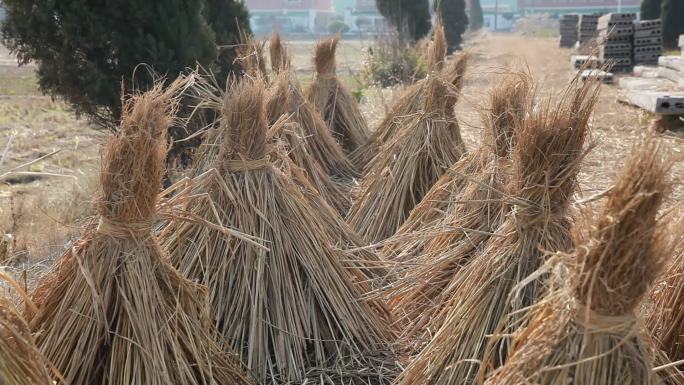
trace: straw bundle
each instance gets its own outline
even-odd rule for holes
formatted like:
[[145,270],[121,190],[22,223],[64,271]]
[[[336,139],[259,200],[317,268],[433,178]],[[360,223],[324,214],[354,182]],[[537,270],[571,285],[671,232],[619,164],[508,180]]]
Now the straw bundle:
[[271,61],[271,67],[273,72],[277,74],[283,71],[286,71],[290,69],[290,58],[287,50],[283,43],[280,35],[278,32],[274,31],[271,36],[269,49]]
[[[423,96],[427,91],[427,83],[429,78],[436,74],[431,73],[428,77],[408,87],[397,101],[392,106],[386,116],[371,135],[367,143],[355,150],[349,155],[353,162],[358,165],[367,165],[378,153],[380,147],[389,142],[397,133],[405,120],[409,119],[418,114],[421,107]],[[439,57],[440,47],[446,47],[446,43],[435,42],[430,45],[426,59],[431,61],[429,69],[433,72],[445,71],[445,78],[453,84],[456,95],[461,92],[463,78],[468,60],[468,54],[464,53],[455,56],[447,67],[443,69],[444,57]],[[435,33],[434,38],[441,39],[445,35]]]
[[[578,167],[584,152],[583,148],[590,114],[595,103],[598,88],[595,83],[586,83],[576,90],[574,81],[557,107],[552,109],[549,102],[540,107],[516,129],[516,144],[512,152],[513,172],[510,185],[514,192],[511,211],[494,235],[452,279],[442,297],[450,299],[433,322],[442,326],[437,330],[428,324],[424,328],[437,333],[401,376],[398,384],[471,384],[484,357],[487,336],[499,331],[506,333],[515,328],[525,309],[537,300],[543,292],[543,278],[527,280],[543,263],[545,250],[569,251],[572,247],[567,211],[570,198],[575,190]],[[505,345],[493,351],[501,352],[502,357],[493,357],[494,366],[505,359]],[[513,292],[520,282],[525,280],[527,284]],[[508,295],[514,295],[515,301],[507,301]],[[503,322],[506,314],[515,314]]]
[[[0,384],[7,385],[53,385],[52,380],[46,366],[46,361],[35,346],[34,339],[26,322],[16,309],[14,305],[7,299],[0,297]],[[24,292],[14,281],[8,280],[19,292]],[[9,278],[0,273],[3,279]],[[26,302],[30,304],[30,300]]]
[[[650,294],[650,298],[653,305],[647,319],[648,328],[670,360],[678,362],[684,360],[684,252],[680,251],[670,263],[663,275],[654,286]],[[677,228],[681,229],[681,220]]]
[[298,124],[300,130],[298,134],[305,142],[307,151],[328,175],[347,180],[353,178],[358,175],[357,170],[327,127],[324,120],[312,104],[305,97],[298,82],[288,70],[284,70],[279,73],[273,85],[274,90],[268,101],[267,114],[271,123],[285,115],[289,116],[292,123]]
[[266,67],[266,61],[263,53],[265,45],[265,41],[258,42],[252,35],[242,32],[241,35],[241,44],[236,48],[237,56],[236,60],[240,65],[244,74],[253,78],[261,78],[268,82],[268,75]]
[[394,139],[388,143],[370,164],[362,184],[360,197],[352,206],[349,222],[355,230],[369,242],[374,242],[385,239],[392,235],[402,224],[416,204],[420,201],[442,174],[466,152],[453,110],[458,94],[454,87],[439,76],[434,76],[427,81],[423,103],[418,113],[405,121]]
[[476,254],[503,222],[510,209],[506,196],[511,171],[510,150],[514,127],[519,126],[529,108],[530,84],[528,76],[514,74],[503,79],[490,95],[490,108],[484,117],[486,127],[485,142],[481,148],[453,165],[412,212],[410,217],[385,248],[385,255],[395,254],[394,259],[406,265],[405,275],[392,285],[389,291],[389,301],[397,318],[404,321],[404,331],[403,340],[414,347],[419,347],[421,341],[429,339],[429,331],[425,330],[426,323],[434,330],[439,328],[437,315],[449,299],[443,295],[449,283],[458,270]]
[[307,380],[348,382],[356,378],[379,383],[392,368],[381,366],[388,357],[388,342],[394,339],[387,311],[379,300],[365,300],[371,289],[367,281],[368,273],[348,262],[353,256],[332,247],[326,222],[321,219],[321,209],[312,205],[301,189],[284,170],[289,158],[278,153],[268,140],[263,86],[243,81],[225,103],[221,125],[223,138],[212,176],[191,187],[197,194],[207,191],[216,205],[211,208],[199,201],[188,202],[187,211],[208,221],[216,220],[262,240],[263,246],[224,234],[206,226],[198,226],[186,222],[169,224],[164,234],[174,262],[184,274],[208,286],[217,325],[262,383],[300,383]]
[[[638,149],[628,162],[612,190],[595,226],[591,226],[589,239],[576,241],[581,245],[566,263],[570,265],[570,273],[559,274],[563,282],[530,312],[528,326],[515,334],[510,358],[506,364],[491,375],[486,384],[620,384],[661,384],[661,378],[652,370],[656,354],[645,334],[637,314],[640,301],[672,250],[667,230],[657,219],[658,210],[669,187],[666,178],[669,166],[660,154],[658,142],[650,140]],[[674,371],[677,381],[681,382],[682,376]]]
[[316,44],[314,58],[314,62],[316,70],[316,77],[307,91],[307,98],[320,113],[330,130],[347,153],[351,152],[364,144],[368,141],[370,134],[368,127],[355,99],[347,88],[337,78],[335,74],[335,53],[339,40],[339,36],[320,41]]
[[100,175],[101,195],[98,203],[99,223],[89,225],[80,240],[60,258],[54,271],[41,282],[34,296],[37,308],[29,320],[39,348],[64,376],[68,384],[211,384],[222,383],[249,384],[235,355],[223,353],[214,341],[203,289],[180,276],[173,268],[151,232],[155,220],[158,191],[160,191],[167,145],[165,131],[172,123],[177,104],[177,93],[186,81],[180,78],[165,90],[159,84],[146,93],[134,96],[124,103],[120,135],[110,138],[104,150]]
[[[485,128],[483,145],[454,164],[435,184],[416,207],[411,212],[408,218],[383,250],[385,255],[402,262],[417,262],[412,260],[423,252],[424,247],[445,230],[457,241],[464,236],[469,238],[468,242],[478,245],[469,237],[476,236],[476,231],[491,232],[498,226],[499,220],[495,220],[502,211],[497,208],[502,206],[501,197],[495,198],[504,187],[509,171],[510,150],[513,139],[514,127],[522,122],[532,100],[531,79],[525,74],[510,74],[499,81],[490,93],[489,107],[481,112]],[[463,233],[457,229],[466,229],[473,230],[472,234]],[[455,221],[445,221],[445,217],[452,217]],[[450,232],[444,226],[456,229]],[[451,213],[455,210],[459,210],[459,214]],[[482,217],[491,214],[489,218]],[[427,236],[420,235],[427,232]]]

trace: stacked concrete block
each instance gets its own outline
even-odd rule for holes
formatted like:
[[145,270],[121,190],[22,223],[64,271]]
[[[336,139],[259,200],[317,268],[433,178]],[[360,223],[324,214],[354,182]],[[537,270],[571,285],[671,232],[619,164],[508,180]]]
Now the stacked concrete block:
[[582,45],[590,43],[596,39],[597,35],[598,20],[601,15],[595,14],[591,15],[580,15],[579,19],[578,28],[578,40],[581,46]]
[[599,53],[599,58],[603,63],[612,64],[612,72],[630,72],[633,67],[633,52],[634,22],[636,15],[632,13],[609,13],[599,18],[597,25],[600,46]]
[[578,34],[579,14],[566,14],[561,17],[560,22],[560,47],[574,47],[578,40]]
[[683,57],[684,59],[684,35],[680,35],[679,40],[679,45],[681,52],[681,57]]
[[660,19],[637,21],[634,25],[635,29],[634,36],[634,64],[658,64],[658,58],[662,52],[662,23]]

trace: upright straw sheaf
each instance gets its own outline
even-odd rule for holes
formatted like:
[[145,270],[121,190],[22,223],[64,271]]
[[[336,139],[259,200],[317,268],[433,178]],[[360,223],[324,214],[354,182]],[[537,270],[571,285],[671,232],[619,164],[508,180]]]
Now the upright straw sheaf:
[[[454,274],[443,292],[444,305],[424,327],[425,330],[437,330],[434,336],[404,372],[398,382],[400,385],[417,383],[447,385],[473,383],[481,370],[486,373],[504,363],[507,359],[509,341],[504,339],[492,340],[492,336],[509,334],[523,325],[528,308],[546,293],[545,274],[533,275],[544,264],[546,252],[570,252],[573,247],[566,201],[574,192],[578,164],[585,152],[583,148],[588,124],[586,118],[576,118],[590,115],[593,105],[592,94],[585,87],[594,90],[595,84],[576,87],[573,82],[559,103],[552,107],[550,100],[544,108],[533,111],[516,130],[516,143],[513,150],[511,184],[506,200],[511,204],[511,210],[492,236],[479,246],[469,262]],[[583,109],[567,110],[568,105],[580,105]],[[549,206],[550,200],[560,206]],[[526,151],[532,154],[523,156]]]
[[268,116],[270,123],[284,115],[289,116],[291,121],[300,127],[299,136],[305,140],[307,151],[316,160],[329,176],[334,176],[343,179],[351,179],[358,175],[358,172],[340,145],[333,136],[322,117],[311,102],[306,98],[298,83],[288,71],[282,71],[274,82],[275,89],[267,102]]
[[313,59],[317,75],[323,77],[332,77],[335,75],[336,65],[335,57],[340,38],[339,35],[331,38],[321,40],[316,43],[314,50],[314,57]]
[[666,245],[667,229],[658,224],[657,213],[670,187],[666,177],[671,166],[664,160],[662,144],[653,138],[634,149],[636,155],[628,161],[622,174],[613,187],[597,224],[593,240],[588,246],[579,250],[577,254],[580,269],[577,279],[576,295],[579,301],[605,316],[618,316],[632,312],[672,252],[671,248]]
[[[235,152],[233,157],[219,159],[217,166],[222,172],[211,172],[191,185],[191,196],[210,195],[212,205],[197,199],[187,202],[186,211],[205,221],[227,225],[259,240],[252,243],[217,229],[188,222],[173,223],[165,230],[164,239],[171,252],[171,258],[183,273],[208,287],[216,326],[239,353],[261,383],[302,383],[313,381],[348,383],[354,381],[386,382],[393,376],[392,357],[389,346],[394,337],[388,313],[381,301],[369,298],[372,291],[369,281],[372,275],[359,259],[332,244],[334,231],[327,217],[337,217],[328,206],[310,199],[311,182],[301,177],[299,168],[292,165],[289,156],[278,151],[280,143],[275,143],[267,158],[254,159]],[[267,130],[258,110],[263,104],[245,103],[245,113],[262,127],[239,139],[261,141]],[[251,98],[262,91],[251,89],[262,85],[243,82],[245,86],[235,89],[229,99]],[[288,138],[282,131],[292,124],[267,129],[284,141]],[[251,127],[255,123],[223,117],[226,122],[243,123]],[[233,101],[230,105],[241,106],[243,101]],[[251,149],[251,145],[244,143],[239,148]],[[238,130],[242,127],[223,127],[228,130]]]
[[221,129],[223,136],[221,147],[221,158],[235,160],[257,160],[263,158],[267,152],[266,136],[267,120],[265,106],[265,92],[263,86],[258,85],[256,81],[246,80],[235,85],[235,89],[225,100],[222,110]]
[[[451,166],[414,210],[394,238],[389,240],[383,252],[404,266],[405,274],[388,290],[389,300],[397,318],[404,321],[402,343],[419,352],[422,343],[430,338],[430,333],[441,326],[437,316],[449,300],[447,287],[452,279],[471,259],[496,231],[505,219],[510,207],[506,194],[510,193],[508,186],[511,172],[510,151],[514,130],[529,112],[531,92],[531,82],[520,82],[521,74],[513,73],[500,80],[490,93],[490,105],[480,111],[485,125],[484,142],[482,146]],[[514,96],[505,101],[501,100],[501,95]]]
[[445,78],[453,85],[456,92],[460,94],[462,90],[469,60],[470,60],[471,55],[468,51],[463,51],[454,56],[445,69]]
[[525,119],[516,136],[519,145],[515,146],[512,156],[515,170],[514,189],[519,192],[517,197],[531,203],[517,213],[533,220],[542,219],[546,213],[561,213],[566,210],[576,186],[576,178],[582,158],[585,153],[584,145],[588,132],[588,122],[598,97],[599,83],[591,80],[578,86],[575,79],[557,106],[553,108],[549,102],[541,106],[538,112]]
[[432,41],[428,49],[427,56],[427,64],[429,72],[437,72],[443,69],[448,47],[445,34],[444,26],[441,17],[438,17],[438,19],[434,29]]
[[[9,300],[0,295],[0,384],[7,385],[53,385],[48,368],[48,363],[44,356],[40,353],[35,344],[34,338],[25,320]],[[27,297],[18,283],[0,273],[0,278],[6,279],[10,285],[16,288],[22,296]],[[25,298],[29,303],[31,299]],[[61,380],[55,383],[62,383]]]
[[361,187],[360,197],[352,206],[349,221],[353,228],[369,242],[375,242],[386,239],[396,232],[409,215],[411,210],[418,204],[448,168],[462,157],[466,151],[453,110],[457,97],[447,97],[456,90],[440,76],[427,79],[421,105],[415,115],[404,121],[394,138],[383,146],[378,155],[369,165]]
[[601,213],[593,224],[584,232],[589,234],[577,241],[577,250],[558,263],[554,271],[569,269],[567,274],[553,275],[550,284],[554,289],[528,313],[529,324],[517,332],[513,338],[511,357],[505,365],[492,373],[486,384],[562,384],[566,383],[619,384],[644,384],[681,383],[684,378],[674,367],[657,372],[653,370],[654,362],[660,358],[643,331],[637,308],[653,279],[672,250],[666,223],[658,218],[658,211],[670,188],[667,176],[671,165],[662,152],[661,143],[652,137],[642,142],[634,151],[609,194]]
[[70,385],[83,385],[97,383],[109,385],[152,384],[174,384],[205,385],[219,383],[249,384],[239,360],[217,344],[215,332],[212,328],[203,288],[184,279],[172,266],[152,234],[154,207],[159,190],[166,144],[165,133],[172,119],[179,87],[185,80],[179,80],[166,89],[157,86],[145,94],[134,97],[134,104],[124,110],[121,133],[107,142],[102,167],[104,195],[100,204],[100,224],[87,226],[82,237],[59,258],[54,271],[42,280],[33,296],[37,307],[30,315],[30,325],[36,336],[36,343],[40,350]]
[[286,71],[290,69],[290,58],[287,49],[284,45],[282,41],[281,36],[276,30],[271,36],[269,49],[270,53],[272,71],[276,74],[280,73],[282,71]]
[[[320,113],[329,129],[338,141],[346,153],[350,153],[361,146],[367,143],[370,133],[365,119],[359,108],[358,103],[347,87],[338,80],[335,75],[335,56],[336,48],[339,42],[339,36],[318,41],[315,48],[314,61],[316,69],[316,77],[307,90],[307,98]],[[363,168],[363,164],[358,164],[359,168]]]
[[[659,346],[671,361],[676,362],[684,360],[684,252],[680,249],[678,254],[671,260],[667,269],[651,290],[650,297],[652,308],[647,317],[647,326]],[[681,229],[681,220],[678,228]]]
[[245,74],[253,78],[260,78],[268,81],[268,76],[265,57],[263,53],[265,45],[265,41],[259,42],[253,36],[243,32],[241,35],[241,43],[237,48],[237,56],[236,60],[241,66]]
[[146,93],[138,94],[125,101],[123,107],[123,115],[120,133],[111,138],[104,150],[100,180],[102,196],[98,206],[100,215],[112,221],[123,222],[142,222],[151,219],[156,212],[157,194],[161,189],[164,170],[164,161],[168,145],[164,130],[171,126],[179,100],[175,97],[188,80],[180,78],[165,88],[159,83]]

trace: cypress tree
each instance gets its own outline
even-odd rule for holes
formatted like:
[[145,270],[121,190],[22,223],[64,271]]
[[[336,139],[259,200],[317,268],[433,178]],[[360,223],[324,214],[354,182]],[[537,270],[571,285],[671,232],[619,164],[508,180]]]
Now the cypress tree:
[[643,20],[651,20],[660,18],[662,0],[642,0],[641,4],[640,13],[640,18]]
[[379,12],[387,19],[388,23],[396,28],[402,37],[411,39],[415,41],[427,35],[431,28],[431,18],[428,0],[377,0],[376,5]]
[[243,2],[236,0],[207,0],[207,5],[206,18],[215,35],[216,41],[218,48],[218,58],[216,62],[215,70],[217,77],[222,83],[234,69],[234,63],[236,56],[236,50],[234,45],[240,41],[240,32],[246,33],[250,33],[249,18],[248,12]]
[[441,15],[445,29],[445,33],[448,44],[448,52],[451,53],[460,48],[462,41],[462,35],[465,31],[468,24],[468,18],[465,11],[465,0],[441,0],[435,2],[435,11]]
[[663,42],[666,48],[677,48],[679,36],[684,34],[684,1],[680,0],[663,0],[662,5],[661,16],[663,24]]
[[217,57],[215,36],[206,19],[206,0],[119,0],[97,1],[67,0],[3,0],[6,17],[1,29],[3,43],[18,57],[21,64],[36,62],[39,85],[42,91],[64,99],[71,104],[76,112],[85,114],[103,126],[115,127],[121,115],[120,103],[122,84],[125,92],[135,89],[146,90],[154,83],[150,71],[135,69],[141,62],[149,65],[154,71],[172,79],[187,68],[200,64],[210,66]]
[[470,6],[469,10],[470,16],[470,29],[475,30],[481,29],[484,23],[482,7],[481,8],[480,0],[470,0]]

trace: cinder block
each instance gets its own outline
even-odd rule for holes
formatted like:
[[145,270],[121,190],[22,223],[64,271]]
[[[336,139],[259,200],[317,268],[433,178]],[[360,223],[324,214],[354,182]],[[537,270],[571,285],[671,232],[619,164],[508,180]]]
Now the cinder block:
[[634,34],[633,26],[625,26],[621,27],[617,26],[609,29],[599,29],[599,36],[608,38],[612,37],[625,36],[629,38]]
[[627,93],[630,102],[650,112],[665,115],[684,115],[684,93],[670,93],[651,91],[635,91]]
[[602,20],[603,22],[616,21],[633,21],[637,18],[635,13],[609,13],[599,17],[599,24]]
[[662,28],[662,23],[661,19],[655,19],[653,20],[649,20],[635,21],[634,26],[635,24],[635,30],[641,30],[657,28]]
[[571,65],[574,69],[589,68],[595,68],[599,67],[600,63],[598,57],[591,55],[572,55],[571,58]]
[[635,31],[634,33],[634,37],[635,39],[639,38],[650,37],[662,37],[662,29],[658,28],[654,28],[654,29],[643,30]]
[[630,58],[632,57],[632,53],[631,51],[623,52],[604,52],[600,50],[599,53],[599,58],[603,61],[605,61],[609,59],[617,59]]
[[596,69],[589,69],[587,70],[583,70],[580,76],[581,80],[586,81],[593,78],[599,79],[602,83],[607,84],[613,84],[614,80],[614,77],[612,73]]
[[643,46],[635,47],[634,50],[635,55],[640,54],[650,53],[651,54],[657,54],[659,55],[662,51],[662,46],[658,45],[652,45],[650,46]]
[[634,54],[634,61],[635,63],[646,64],[657,64],[659,56],[659,54],[657,53],[642,53],[638,54]]
[[656,45],[662,45],[662,36],[652,36],[654,37],[635,38],[634,40],[634,44],[635,46]]

